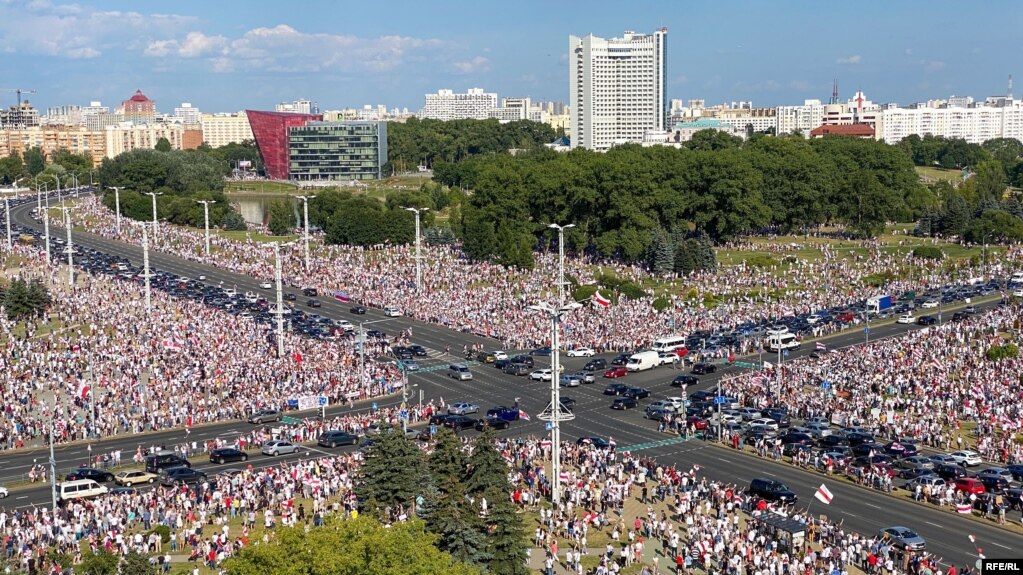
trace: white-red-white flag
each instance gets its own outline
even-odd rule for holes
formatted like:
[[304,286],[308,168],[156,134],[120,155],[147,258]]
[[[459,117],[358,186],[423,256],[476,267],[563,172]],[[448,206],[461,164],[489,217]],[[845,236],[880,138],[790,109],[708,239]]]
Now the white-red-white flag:
[[599,290],[594,292],[596,293],[592,296],[592,300],[594,303],[603,307],[607,307],[611,304],[611,300],[605,297],[600,294]]
[[818,490],[817,490],[815,494],[815,498],[825,504],[830,504],[833,498],[833,495],[827,487],[822,483]]

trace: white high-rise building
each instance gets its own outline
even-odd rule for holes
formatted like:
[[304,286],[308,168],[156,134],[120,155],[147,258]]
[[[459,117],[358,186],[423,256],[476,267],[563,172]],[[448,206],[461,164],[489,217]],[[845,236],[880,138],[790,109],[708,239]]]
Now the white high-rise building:
[[300,99],[293,102],[281,102],[275,106],[275,112],[290,113],[313,114],[318,113],[318,107],[315,102],[311,102],[305,99]]
[[471,119],[486,119],[497,106],[498,98],[496,93],[489,93],[480,88],[471,88],[465,93],[455,93],[449,89],[441,89],[435,94],[425,94],[426,103],[418,115],[422,118],[442,120]]
[[200,125],[202,115],[199,108],[193,107],[191,103],[185,102],[181,104],[181,106],[174,109],[174,118],[184,125],[189,126]]
[[968,108],[960,107],[930,108],[925,107],[889,109],[883,111],[883,127],[879,136],[888,143],[893,145],[906,137],[914,134],[922,137],[928,134],[948,138],[961,138],[970,143],[980,144],[988,140],[999,138],[1014,138],[1023,140],[1023,101],[1011,100],[1008,105],[996,106],[982,105]]
[[814,129],[822,125],[826,106],[818,99],[807,99],[802,106],[779,106],[776,110],[776,134],[789,134],[798,131],[805,137]]
[[667,89],[667,28],[662,28],[651,34],[637,34],[627,30],[621,38],[604,39],[589,35],[581,38],[576,36],[569,36],[569,87],[571,116],[569,130],[571,146],[603,151],[617,144],[631,142],[642,142],[647,131],[663,131],[667,129],[668,106]]
[[245,141],[254,139],[248,117],[244,112],[232,113],[202,114],[201,122],[203,137],[203,142],[213,148],[217,148],[232,143],[241,143]]

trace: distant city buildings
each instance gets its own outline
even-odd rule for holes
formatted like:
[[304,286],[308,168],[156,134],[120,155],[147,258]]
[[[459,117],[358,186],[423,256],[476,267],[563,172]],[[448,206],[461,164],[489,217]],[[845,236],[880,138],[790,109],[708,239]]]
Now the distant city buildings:
[[248,116],[245,112],[231,113],[203,114],[200,120],[203,142],[214,149],[233,143],[237,144],[254,139]]
[[4,110],[0,110],[0,128],[13,129],[20,129],[34,127],[40,125],[40,117],[38,111],[28,100],[24,100],[17,105],[13,105]]
[[202,113],[198,108],[193,107],[191,103],[185,102],[178,107],[174,109],[174,114],[173,119],[178,122],[186,126],[199,126],[201,123]]
[[288,129],[289,180],[298,181],[328,181],[380,179],[383,175],[383,167],[387,160],[387,123],[382,121],[359,121],[325,122],[310,121],[301,126],[293,126]]
[[449,89],[441,89],[435,94],[425,94],[426,102],[419,114],[420,118],[446,121],[464,119],[486,119],[497,106],[497,93],[486,92],[481,88],[472,88],[463,93],[456,93]]
[[134,123],[150,123],[155,119],[156,113],[155,102],[151,100],[140,91],[142,90],[137,90],[135,94],[128,99],[123,101],[118,111],[125,121],[130,121]]
[[571,147],[582,147],[593,150],[604,151],[615,145],[630,142],[642,142],[648,132],[666,132],[668,119],[667,76],[667,28],[662,28],[651,34],[639,34],[628,31],[620,38],[605,39],[590,35],[583,37],[569,36],[569,104],[570,109],[569,134]]
[[282,113],[315,114],[319,114],[318,107],[318,103],[303,99],[300,99],[290,103],[284,102],[280,103],[275,106],[275,111]]

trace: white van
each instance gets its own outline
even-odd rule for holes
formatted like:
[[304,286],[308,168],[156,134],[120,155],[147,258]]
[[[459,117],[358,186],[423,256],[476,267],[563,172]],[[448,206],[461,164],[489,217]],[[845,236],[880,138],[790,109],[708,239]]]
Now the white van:
[[657,351],[650,350],[637,353],[629,357],[625,366],[628,371],[632,372],[648,370],[661,364],[661,360]]
[[765,348],[771,352],[776,352],[780,350],[799,349],[800,343],[795,334],[791,333],[772,334],[765,340]]
[[57,490],[58,499],[65,501],[93,497],[106,494],[109,489],[105,486],[101,485],[94,480],[88,479],[68,481],[59,484]]

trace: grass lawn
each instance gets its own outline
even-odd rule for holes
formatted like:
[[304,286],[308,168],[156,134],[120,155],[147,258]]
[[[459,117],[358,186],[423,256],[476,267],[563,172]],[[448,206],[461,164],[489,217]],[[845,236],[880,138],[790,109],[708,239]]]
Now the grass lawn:
[[267,181],[228,181],[224,189],[225,193],[236,193],[240,192],[262,194],[262,193],[273,194],[284,194],[299,193],[300,191],[296,185],[288,183]]
[[962,174],[961,170],[953,169],[946,169],[935,167],[916,166],[915,168],[918,174],[923,180],[928,181],[945,180],[951,182],[954,186],[962,181]]
[[[283,236],[273,236],[254,231],[230,231],[210,228],[211,236],[217,236],[236,241],[245,241],[248,239],[258,242],[273,242],[277,241],[286,242],[300,238],[295,234]],[[204,228],[184,228],[190,231],[200,234],[204,234]],[[215,252],[216,248],[211,246]]]

